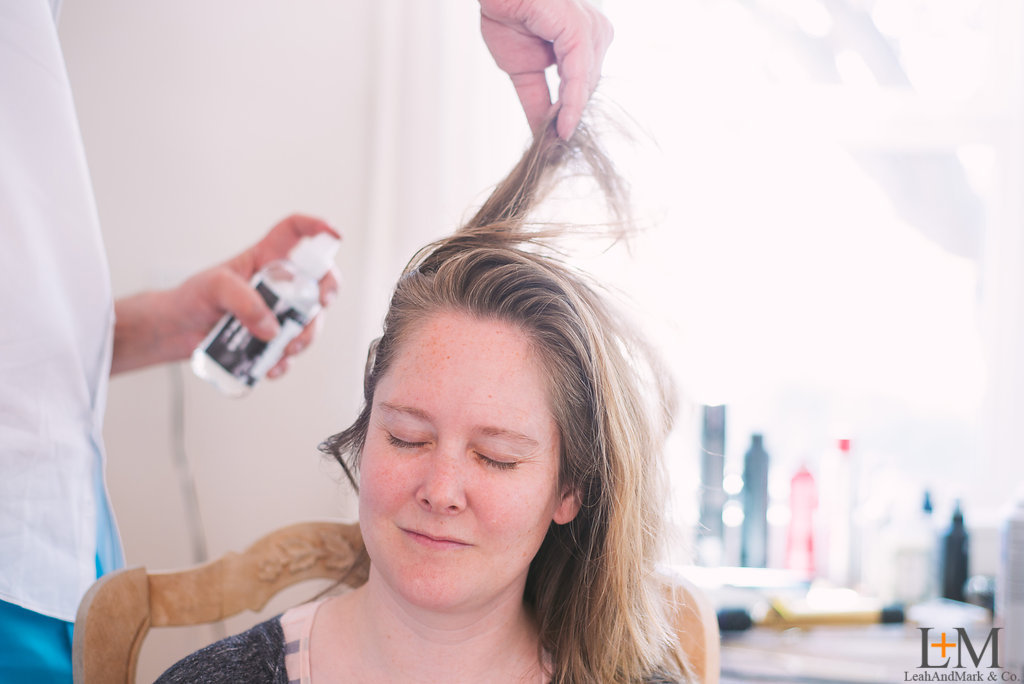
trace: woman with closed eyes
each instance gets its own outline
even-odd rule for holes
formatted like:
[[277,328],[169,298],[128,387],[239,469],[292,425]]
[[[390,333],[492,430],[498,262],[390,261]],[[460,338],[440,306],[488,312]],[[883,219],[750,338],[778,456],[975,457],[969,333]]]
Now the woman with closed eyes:
[[[550,243],[572,228],[530,224],[530,214],[559,173],[581,167],[598,181],[616,207],[622,185],[584,126],[566,143],[549,124],[473,219],[453,235],[426,247],[411,260],[396,286],[380,338],[371,345],[364,383],[365,406],[352,425],[323,444],[358,485],[360,525],[370,562],[369,580],[356,590],[301,607],[193,655],[165,673],[161,681],[217,681],[218,674],[258,652],[268,681],[357,682],[518,682],[591,683],[684,681],[686,668],[654,564],[658,557],[663,506],[658,476],[660,451],[670,423],[671,392],[647,348],[589,279],[558,259]],[[309,636],[297,664],[288,666],[282,645],[296,629]]]

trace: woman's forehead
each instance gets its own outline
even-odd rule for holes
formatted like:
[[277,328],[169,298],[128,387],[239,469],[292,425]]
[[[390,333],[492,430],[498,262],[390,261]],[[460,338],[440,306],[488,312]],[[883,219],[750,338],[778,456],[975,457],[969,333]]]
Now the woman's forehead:
[[431,315],[407,335],[399,346],[391,366],[375,392],[376,403],[403,407],[414,412],[430,414],[454,407],[486,414],[487,410],[508,412],[512,418],[539,414],[551,418],[550,404],[546,372],[528,337],[516,326],[503,321],[460,313],[445,312]]
[[442,311],[426,316],[408,331],[400,342],[397,350],[396,361],[402,360],[406,363],[448,365],[487,364],[499,369],[515,366],[520,370],[541,366],[539,357],[534,353],[530,339],[519,327],[495,317],[485,317],[457,311]]

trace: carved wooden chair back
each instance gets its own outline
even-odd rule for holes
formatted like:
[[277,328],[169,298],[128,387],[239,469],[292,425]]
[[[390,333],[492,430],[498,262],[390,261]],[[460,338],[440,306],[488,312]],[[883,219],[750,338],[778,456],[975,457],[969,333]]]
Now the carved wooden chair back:
[[258,611],[279,591],[301,581],[319,578],[338,579],[355,588],[366,581],[369,566],[358,525],[333,522],[305,522],[282,528],[261,538],[242,553],[229,553],[214,561],[180,572],[148,573],[144,567],[124,569],[102,577],[87,592],[78,609],[72,647],[73,678],[79,684],[134,684],[137,659],[145,636],[151,627],[194,625],[218,621],[247,610]]
[[[369,566],[358,525],[334,522],[308,522],[288,526],[266,535],[241,553],[229,553],[212,562],[179,572],[148,573],[144,567],[124,569],[102,577],[89,589],[79,606],[73,640],[73,673],[75,684],[134,684],[139,651],[150,627],[193,625],[219,621],[246,610],[258,611],[279,591],[300,581],[318,578],[337,579],[354,588],[366,582]],[[670,588],[675,604],[679,631],[696,680],[708,684],[718,683],[719,641],[716,616],[704,597],[686,582],[673,580]]]

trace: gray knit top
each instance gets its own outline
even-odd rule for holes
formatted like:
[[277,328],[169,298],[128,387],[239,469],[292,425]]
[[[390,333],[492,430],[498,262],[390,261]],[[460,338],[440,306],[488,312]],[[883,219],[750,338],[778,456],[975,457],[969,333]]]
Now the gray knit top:
[[224,639],[193,653],[172,666],[156,680],[156,684],[289,684],[285,664],[286,647],[280,620],[278,616],[259,624],[244,632]]

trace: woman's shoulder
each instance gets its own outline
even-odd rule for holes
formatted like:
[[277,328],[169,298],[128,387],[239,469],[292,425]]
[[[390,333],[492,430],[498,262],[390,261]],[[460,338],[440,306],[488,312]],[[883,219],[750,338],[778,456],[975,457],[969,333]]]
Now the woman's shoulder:
[[279,616],[258,624],[246,631],[214,643],[186,657],[171,667],[156,680],[157,684],[183,684],[187,683],[208,684],[247,682],[258,684],[288,684],[284,658],[285,654],[284,639]]

